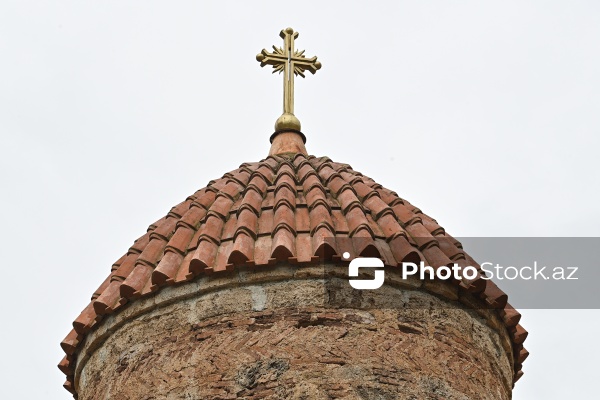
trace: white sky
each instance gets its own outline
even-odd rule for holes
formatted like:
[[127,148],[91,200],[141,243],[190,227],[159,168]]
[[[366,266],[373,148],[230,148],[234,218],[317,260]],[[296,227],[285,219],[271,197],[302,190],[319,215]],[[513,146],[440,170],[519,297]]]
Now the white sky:
[[[109,272],[111,264],[157,219],[188,195],[246,161],[257,161],[267,156],[274,121],[281,113],[281,79],[260,68],[254,57],[262,49],[281,42],[277,33],[288,25],[301,32],[296,47],[319,57],[324,66],[316,75],[297,81],[296,114],[301,119],[309,153],[347,163],[420,207],[455,236],[600,236],[599,180],[597,162],[600,121],[600,3],[596,1],[386,1],[372,2],[338,1],[269,2],[265,1],[77,1],[44,2],[4,0],[0,5],[0,203],[3,285],[0,296],[3,317],[0,332],[0,399],[69,399],[57,364],[63,356],[59,344],[93,292]],[[523,311],[522,324],[531,332],[526,344],[532,354],[525,364],[525,374],[514,390],[514,400],[593,399],[597,393],[599,311]]]

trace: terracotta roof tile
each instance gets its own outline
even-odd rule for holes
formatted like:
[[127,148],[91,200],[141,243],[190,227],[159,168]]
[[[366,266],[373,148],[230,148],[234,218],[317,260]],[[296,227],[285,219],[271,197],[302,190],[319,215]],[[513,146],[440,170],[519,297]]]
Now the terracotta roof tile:
[[296,237],[296,253],[297,262],[302,264],[309,263],[315,261],[313,258],[314,254],[312,250],[312,239],[309,233],[299,233]]
[[435,247],[439,248],[438,242],[423,225],[420,221],[408,225],[404,228],[414,240],[422,251],[433,243],[435,244]]
[[[157,263],[164,253],[167,243],[161,236],[156,238],[152,238],[149,243],[140,255],[136,261],[136,263],[143,263],[152,267],[155,267]],[[126,274],[125,278],[129,275],[130,274]]]
[[232,212],[228,219],[224,224],[220,237],[221,242],[234,239],[234,236],[237,231],[237,214]]
[[79,316],[75,320],[73,323],[74,330],[79,334],[83,335],[88,331],[94,323],[97,316],[96,312],[94,310],[93,306],[93,302],[87,305]]
[[271,257],[271,251],[272,239],[270,235],[268,236],[259,236],[255,243],[254,256],[254,265],[266,265],[270,263]]
[[[96,299],[108,286],[110,282],[112,277],[112,272],[103,282],[99,287],[93,294],[91,298],[92,301]],[[113,267],[114,269],[114,264]]]
[[[189,246],[191,240],[195,232],[195,227],[190,226],[189,224],[185,224],[178,227],[166,246],[165,251],[174,251],[183,254],[185,254]],[[193,207],[192,209],[198,209],[197,207]]]
[[385,236],[382,230],[380,225],[374,220],[371,214],[367,212],[365,215],[367,221],[370,229],[374,238],[382,239],[386,237]]
[[312,166],[304,159],[299,163],[299,166],[297,174],[299,182],[302,183],[310,176],[315,176],[318,180],[318,176],[316,172]]
[[222,233],[225,221],[221,215],[212,212],[212,206],[206,219],[202,226],[199,229],[200,233],[200,241],[205,240],[209,240],[219,245],[222,235]]
[[351,237],[357,236],[358,237],[365,235],[366,231],[370,237],[373,237],[374,235],[369,225],[368,221],[364,212],[361,207],[357,205],[357,206],[351,208],[344,215],[346,219],[348,225],[349,235]]
[[120,290],[121,282],[117,281],[112,281],[107,288],[92,304],[96,315],[102,315],[110,313],[116,308],[118,307],[119,301],[121,298],[120,294]]
[[296,208],[295,218],[295,222],[296,230],[298,234],[303,233],[310,233],[311,229],[310,222],[311,224],[308,208],[304,205]]
[[217,193],[223,188],[224,188],[227,183],[226,179],[220,179],[216,180],[211,180],[207,185],[211,190],[217,192]]
[[330,188],[331,192],[334,196],[339,196],[340,193],[345,191],[349,188],[354,196],[354,191],[352,191],[350,184],[343,179],[340,174],[333,174],[328,182],[328,187]]
[[[136,261],[139,256],[138,253],[131,253],[126,256],[124,260],[116,270],[111,275],[111,281],[118,280],[122,281],[130,274],[134,267]],[[107,289],[104,289],[101,293]]]
[[312,207],[308,213],[309,223],[309,230],[311,234],[314,234],[318,229],[322,228],[326,228],[331,236],[334,236],[335,229],[330,210],[329,206],[326,202],[322,201],[317,203]]
[[361,200],[365,202],[373,197],[378,197],[387,207],[391,206],[386,200],[386,199],[381,197],[380,193],[376,190],[373,189],[366,185],[361,181],[354,183],[353,185],[354,189]]
[[240,209],[247,208],[253,211],[256,215],[260,214],[263,198],[266,191],[266,184],[263,188],[259,188],[255,186],[249,187],[244,196]]
[[515,330],[514,334],[513,332],[513,337],[514,343],[518,344],[522,344],[525,340],[528,335],[528,332],[520,325],[516,325]]
[[[393,215],[393,211],[382,199],[375,195],[367,197],[364,201],[364,205],[371,211],[371,215],[375,221],[380,218],[385,215]],[[373,191],[372,193],[377,193]]]
[[346,190],[341,191],[337,197],[337,201],[338,201],[344,214],[348,213],[350,209],[357,208],[362,209],[362,203],[358,199],[355,193],[351,190],[349,186],[346,186]]
[[313,250],[311,255],[319,257],[322,259],[331,259],[333,255],[339,254],[336,244],[332,239],[332,233],[327,226],[323,225],[312,233],[311,240]]
[[401,235],[405,237],[407,236],[407,234],[395,217],[393,213],[386,213],[377,220],[377,222],[383,236],[387,239],[390,240],[396,236]]
[[198,246],[195,251],[190,264],[190,273],[196,275],[200,274],[208,269],[212,269],[213,264],[216,257],[219,246],[215,241],[207,239],[201,237]]
[[[227,240],[229,241],[223,241],[219,247],[217,251],[217,255],[214,263],[209,272],[219,272],[229,270],[234,266],[229,261],[229,256],[231,252],[233,245],[233,241]],[[193,256],[190,261],[190,263],[193,259]]]
[[397,263],[406,262],[410,262],[417,263],[424,259],[420,252],[416,249],[410,244],[405,236],[401,235],[398,235],[388,242],[390,250],[394,257]]
[[[61,344],[66,355],[58,367],[67,375],[66,389],[73,390],[72,374],[78,348],[86,333],[105,316],[137,298],[150,295],[165,286],[187,281],[199,275],[223,271],[237,266],[241,268],[272,265],[279,261],[304,264],[326,259],[341,260],[341,251],[349,251],[354,255],[382,257],[386,265],[395,266],[404,261],[417,262],[423,260],[434,266],[445,265],[455,262],[478,266],[457,241],[449,235],[431,218],[392,191],[384,188],[371,179],[351,169],[347,164],[335,163],[326,157],[297,155],[292,158],[272,156],[257,163],[245,163],[199,190],[169,211],[166,216],[155,222],[111,268],[107,278],[92,296],[92,300],[72,324],[74,328]],[[478,295],[493,308],[497,309],[512,337],[515,354],[515,381],[521,376],[520,367],[529,353],[521,346],[528,333],[518,324],[521,315],[507,303],[507,296],[494,283],[478,278],[471,281],[454,282],[459,288]]]
[[66,375],[73,375],[73,370],[71,367],[71,360],[69,360],[69,356],[67,354],[61,361],[58,365],[59,369]]
[[[289,258],[295,256],[295,231],[283,222],[276,226],[273,236],[271,255],[271,257],[279,261],[285,261]],[[279,208],[289,211],[288,214],[292,212],[286,207]]]
[[181,218],[189,208],[191,204],[191,200],[187,200],[175,206],[170,210],[170,214],[177,218]]
[[[229,256],[227,263],[235,265],[241,265],[250,261],[254,261],[254,255],[255,235],[250,236],[246,230],[240,230],[235,239],[233,244],[233,248],[231,253]],[[246,213],[254,215],[251,211]]]
[[431,234],[435,236],[438,244],[440,248],[452,261],[456,261],[460,259],[465,259],[465,254],[462,248],[457,247],[454,242],[453,238],[446,236],[439,231],[439,229],[435,229],[438,231],[438,235],[434,235],[433,231]]
[[221,189],[218,195],[223,195],[229,198],[234,201],[236,200],[240,193],[241,189],[241,185],[235,181],[231,180]]
[[247,167],[245,167],[231,173],[230,179],[231,179],[236,182],[241,186],[243,187],[247,185],[252,171]]
[[392,207],[395,214],[398,219],[405,227],[411,225],[415,223],[421,222],[421,218],[418,216],[404,204],[398,203]]
[[331,208],[331,215],[334,226],[334,231],[336,235],[343,234],[348,234],[349,232],[348,222],[344,215],[340,209],[335,209]]
[[514,383],[515,383],[522,377],[524,373],[523,371],[519,369],[516,373],[515,376],[513,384]]
[[[65,339],[61,342],[61,346],[63,350],[67,355],[67,356],[71,355],[75,352],[78,345],[81,339],[81,335],[78,334],[75,330],[71,330]],[[64,367],[67,365],[67,361],[66,356],[60,364]]]
[[[147,233],[136,240],[135,240],[133,245],[129,248],[128,254],[135,253],[140,254],[142,251],[147,245],[149,241],[151,232],[147,232]],[[162,221],[161,224],[163,223]]]
[[507,327],[512,327],[517,325],[521,318],[521,314],[517,311],[509,304],[507,303],[503,310],[501,314],[505,323]]
[[275,234],[281,229],[286,229],[295,235],[296,234],[295,225],[296,227],[295,220],[294,206],[282,201],[276,205],[274,216],[274,225],[273,234]]
[[[153,267],[145,264],[139,264],[135,266],[132,272],[123,282],[120,287],[120,296],[126,299],[130,299],[138,297],[142,294],[143,289],[147,283],[153,271]],[[167,256],[165,255],[163,259]]]
[[274,193],[272,189],[268,190],[263,200],[262,208],[263,210],[268,209],[272,209],[274,208],[275,200]]
[[175,277],[175,283],[192,280],[191,279],[195,276],[190,273],[190,263],[193,257],[193,253],[188,253],[182,260],[177,273]]
[[188,248],[187,251],[188,252],[192,251],[196,249],[198,245],[200,236],[202,232],[198,229],[194,234],[194,235],[191,240]]
[[256,171],[256,173],[260,175],[266,182],[271,182],[274,174],[273,169],[265,163],[261,163],[259,167]]
[[75,395],[76,393],[73,383],[73,376],[67,376],[67,379],[63,385],[64,388],[71,393]]
[[529,355],[529,353],[526,349],[522,348],[521,348],[517,357],[517,362],[521,363],[522,364]]
[[[325,207],[329,213],[331,207],[330,203],[326,197],[327,193],[323,187],[319,184],[312,185],[308,190],[306,187],[307,185],[304,186],[304,191],[306,203],[310,210],[312,210],[320,205]],[[305,183],[309,181],[308,178]]]
[[125,254],[119,258],[115,263],[113,263],[111,270],[115,270],[121,265],[125,258],[126,258],[127,254]]
[[382,258],[381,254],[375,243],[375,241],[370,233],[365,230],[361,230],[357,235],[352,238],[352,244],[355,250],[355,254],[359,256],[365,257],[369,257]]
[[237,222],[235,234],[236,236],[239,234],[244,233],[254,239],[256,239],[258,230],[258,216],[259,212],[250,207],[245,207],[240,209],[237,218]]
[[[157,285],[172,284],[179,270],[184,257],[180,252],[166,252],[157,267],[152,271],[150,271],[151,280],[153,285]],[[140,282],[136,287],[137,290],[141,290],[145,285]],[[145,270],[144,275],[148,272]]]
[[192,202],[192,205],[197,206],[203,208],[207,210],[216,198],[216,192],[208,189],[209,188],[204,188],[204,189],[197,191]]
[[500,289],[490,280],[488,280],[484,291],[483,292],[483,299],[492,307],[498,309],[504,309],[507,303],[508,297],[504,292]]
[[423,224],[431,234],[435,236],[439,235],[443,235],[445,234],[445,230],[440,226],[439,226],[435,220],[423,214],[421,214],[421,219]]
[[219,192],[216,199],[211,206],[209,210],[209,214],[217,215],[223,220],[227,220],[229,212],[234,202],[234,200],[229,197],[221,192]]
[[377,249],[380,256],[383,260],[385,265],[392,266],[398,265],[398,263],[395,259],[388,244],[382,239],[378,238],[374,239],[374,244]]
[[206,215],[207,209],[201,206],[196,203],[192,203],[192,207],[187,211],[177,223],[176,226],[180,226],[184,225],[193,230],[197,229],[203,217]]

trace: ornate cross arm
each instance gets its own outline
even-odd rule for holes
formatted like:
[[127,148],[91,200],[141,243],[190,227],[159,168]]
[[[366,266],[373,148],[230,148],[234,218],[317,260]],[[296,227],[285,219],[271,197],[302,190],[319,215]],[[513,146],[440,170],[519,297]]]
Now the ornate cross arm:
[[305,77],[304,72],[307,70],[313,74],[315,74],[321,67],[321,63],[318,61],[316,56],[309,58],[307,58],[303,55],[304,51],[295,51],[296,54],[288,59],[283,50],[274,46],[273,47],[274,53],[269,53],[265,48],[256,57],[262,68],[266,65],[273,65],[273,73],[279,72],[280,73],[284,71],[287,62],[293,63],[294,71],[293,71],[295,75],[299,75]]
[[303,51],[297,51],[294,47],[294,41],[299,36],[298,32],[294,32],[293,28],[288,28],[281,31],[280,36],[284,41],[284,46],[281,48],[273,46],[273,52],[268,52],[265,48],[255,57],[262,67],[270,64],[273,68],[273,73],[278,72],[284,72],[284,94],[283,115],[276,121],[275,128],[276,132],[284,130],[291,130],[300,131],[301,126],[299,121],[294,115],[294,76],[298,75],[304,78],[306,70],[314,74],[321,68],[321,63],[317,61],[317,57],[306,58]]

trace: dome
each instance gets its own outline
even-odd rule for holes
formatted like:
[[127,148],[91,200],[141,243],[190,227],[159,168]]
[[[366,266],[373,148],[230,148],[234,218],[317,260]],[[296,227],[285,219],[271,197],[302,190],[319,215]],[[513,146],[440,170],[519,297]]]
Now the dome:
[[[116,313],[138,299],[151,296],[170,285],[184,285],[202,275],[217,274],[234,269],[268,268],[279,263],[296,264],[298,268],[328,260],[341,261],[342,252],[349,251],[356,256],[380,257],[386,266],[394,267],[405,261],[421,261],[437,266],[463,262],[477,265],[457,240],[451,236],[433,219],[392,191],[383,187],[345,164],[332,161],[328,157],[307,156],[303,144],[295,142],[289,152],[289,141],[283,143],[275,141],[270,155],[264,160],[254,163],[246,163],[208,184],[171,209],[164,217],[149,226],[146,233],[137,239],[122,257],[113,264],[107,278],[92,295],[91,301],[73,323],[73,328],[61,344],[66,356],[58,366],[67,376],[66,388],[74,394],[73,375],[79,347],[85,338],[106,316]],[[459,289],[475,295],[499,314],[513,342],[515,381],[522,375],[521,364],[528,355],[522,344],[528,334],[518,323],[521,315],[507,303],[507,296],[493,282],[479,278],[453,282]],[[340,248],[332,237],[343,243],[346,238],[361,238],[352,249]]]

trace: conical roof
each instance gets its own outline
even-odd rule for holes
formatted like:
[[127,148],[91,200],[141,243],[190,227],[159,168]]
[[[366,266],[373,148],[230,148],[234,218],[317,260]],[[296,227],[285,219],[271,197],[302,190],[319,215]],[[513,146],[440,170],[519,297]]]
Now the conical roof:
[[[149,226],[146,233],[137,239],[122,257],[113,264],[107,278],[93,294],[88,305],[73,323],[73,329],[61,344],[66,354],[59,367],[67,376],[66,388],[74,393],[73,372],[79,346],[87,333],[94,329],[106,315],[117,312],[138,299],[152,295],[168,285],[182,285],[202,275],[215,274],[235,268],[269,267],[282,262],[296,264],[300,267],[329,259],[338,260],[345,249],[338,248],[335,239],[359,238],[351,251],[353,255],[382,257],[386,266],[398,266],[402,261],[422,261],[435,266],[464,262],[476,265],[458,242],[430,217],[391,190],[385,188],[345,164],[332,161],[328,158],[305,155],[304,147],[288,153],[290,145],[276,141],[268,158],[255,163],[246,163],[208,184],[171,209],[164,217]],[[522,375],[521,364],[528,355],[522,344],[528,334],[518,323],[521,315],[507,303],[507,296],[491,281],[479,278],[454,282],[460,289],[477,295],[492,308],[497,309],[512,339],[515,356],[515,381]]]

